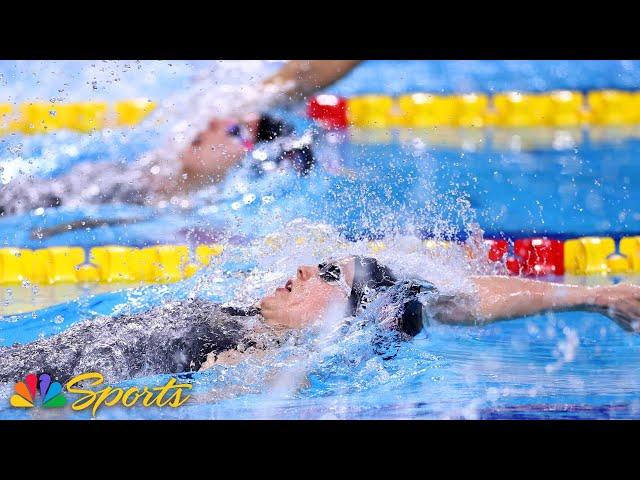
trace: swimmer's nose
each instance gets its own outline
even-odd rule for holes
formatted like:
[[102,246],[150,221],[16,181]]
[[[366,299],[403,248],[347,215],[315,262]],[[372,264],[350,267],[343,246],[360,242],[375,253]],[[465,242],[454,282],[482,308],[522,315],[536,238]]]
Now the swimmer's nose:
[[200,145],[202,142],[202,133],[200,133],[196,135],[191,144],[192,147],[196,147]]
[[316,272],[317,268],[310,266],[300,266],[297,271],[297,277],[301,280],[305,281],[314,276]]

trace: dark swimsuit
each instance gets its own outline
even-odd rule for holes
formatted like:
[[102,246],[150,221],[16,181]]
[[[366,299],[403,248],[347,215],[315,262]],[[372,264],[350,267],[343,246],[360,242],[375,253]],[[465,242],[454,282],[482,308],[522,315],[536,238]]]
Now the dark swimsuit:
[[250,335],[250,321],[259,319],[257,310],[245,311],[224,307],[219,304],[203,300],[189,300],[170,303],[139,314],[125,314],[112,317],[100,317],[73,325],[61,333],[26,344],[0,348],[0,382],[16,381],[31,373],[48,373],[51,377],[63,382],[78,374],[95,371],[104,375],[106,381],[116,381],[128,378],[165,373],[179,373],[199,370],[210,352],[215,354],[232,349],[245,349],[255,345],[255,341]]

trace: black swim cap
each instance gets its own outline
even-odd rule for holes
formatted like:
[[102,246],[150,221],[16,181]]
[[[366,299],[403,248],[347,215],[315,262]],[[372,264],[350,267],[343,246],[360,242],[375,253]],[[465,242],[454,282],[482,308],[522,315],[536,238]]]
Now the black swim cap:
[[419,294],[430,292],[437,292],[436,287],[429,282],[418,280],[407,280],[399,282],[389,268],[379,263],[375,258],[355,256],[355,270],[351,294],[349,298],[349,307],[351,315],[355,315],[361,309],[366,309],[366,304],[374,298],[382,289],[390,296],[389,300],[401,305],[401,309],[393,323],[392,328],[414,338],[423,328],[423,306],[421,301],[417,298]]
[[362,303],[367,301],[366,295],[373,291],[377,291],[380,287],[388,287],[394,285],[397,279],[389,268],[379,263],[375,258],[370,257],[354,256],[355,268],[351,294],[349,298],[349,306],[351,315],[355,315]]
[[281,120],[266,114],[260,115],[255,138],[255,143],[262,142],[269,142],[279,137],[291,135],[293,132],[293,128],[288,124]]
[[[262,114],[259,120],[256,135],[254,139],[256,152],[261,150],[263,154],[259,161],[255,162],[253,166],[256,171],[261,174],[278,165],[287,160],[296,172],[302,176],[309,175],[316,163],[316,159],[312,148],[313,138],[312,134],[294,135],[294,126],[284,121],[266,114]],[[235,130],[230,130],[230,134],[239,135],[239,127],[236,126]]]

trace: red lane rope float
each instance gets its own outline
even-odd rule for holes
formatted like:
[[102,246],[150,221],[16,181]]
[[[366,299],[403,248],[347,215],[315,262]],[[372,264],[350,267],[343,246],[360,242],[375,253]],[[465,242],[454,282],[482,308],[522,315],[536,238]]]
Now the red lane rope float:
[[613,238],[607,237],[585,237],[563,241],[542,237],[524,238],[509,242],[505,240],[485,240],[485,244],[488,248],[488,257],[491,261],[504,263],[508,271],[513,274],[529,276],[575,274],[575,275],[636,273],[640,273],[640,236],[622,238],[617,249]]
[[563,241],[543,238],[529,238],[514,240],[513,245],[514,255],[508,255],[509,245],[506,240],[486,240],[489,247],[488,258],[492,261],[503,261],[510,273],[530,276],[547,275],[561,275],[565,274],[564,253],[564,246]]
[[319,122],[324,127],[330,129],[339,129],[348,127],[347,110],[347,99],[332,95],[319,95],[309,100],[307,108],[307,113],[309,117]]

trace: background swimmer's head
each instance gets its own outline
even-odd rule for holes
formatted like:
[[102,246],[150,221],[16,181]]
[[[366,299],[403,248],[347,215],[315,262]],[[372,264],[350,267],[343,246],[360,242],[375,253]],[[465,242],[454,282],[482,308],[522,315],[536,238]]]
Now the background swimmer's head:
[[386,317],[382,319],[381,324],[385,329],[398,331],[410,337],[417,335],[422,328],[422,305],[416,297],[425,288],[436,288],[426,282],[419,285],[411,281],[399,282],[389,268],[381,264],[375,258],[355,256],[314,266],[299,266],[295,277],[287,281],[285,285],[263,299],[260,304],[263,317],[270,323],[283,325],[293,328],[300,328],[333,317],[355,316],[365,310],[367,306],[381,291],[397,305],[393,318]]
[[[241,138],[230,133],[230,129],[237,123],[231,119],[223,120],[215,119],[209,122],[207,129],[200,132],[193,141],[180,155],[180,160],[185,172],[192,175],[222,177],[228,168],[238,163],[248,150]],[[248,131],[256,131],[258,119],[254,118],[244,123]]]

